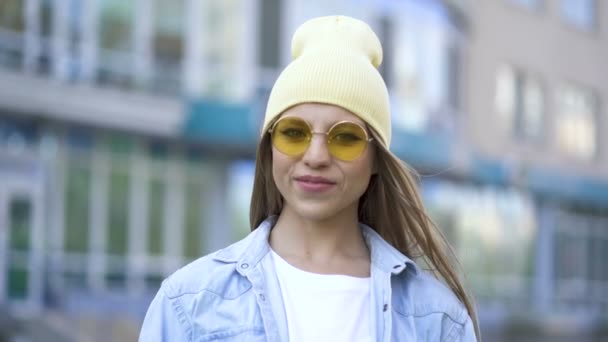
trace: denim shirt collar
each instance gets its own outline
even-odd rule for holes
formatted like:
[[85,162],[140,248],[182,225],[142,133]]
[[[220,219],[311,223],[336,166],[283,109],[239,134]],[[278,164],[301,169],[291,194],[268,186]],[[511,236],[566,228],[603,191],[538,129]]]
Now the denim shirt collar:
[[403,254],[387,242],[372,228],[362,223],[359,224],[365,240],[370,250],[372,264],[376,266],[379,269],[386,273],[399,274],[405,270],[411,271],[414,275],[418,275],[418,266],[409,258]]
[[[278,218],[277,216],[271,216],[265,220],[251,233],[244,239],[226,248],[219,251],[214,255],[214,260],[227,263],[237,263],[237,271],[243,275],[256,266],[270,250],[269,239],[269,235]],[[377,232],[367,225],[360,223],[359,226],[370,251],[372,265],[385,273],[399,274],[405,270],[411,271],[414,275],[418,275],[418,267],[411,259],[404,255],[384,240]]]

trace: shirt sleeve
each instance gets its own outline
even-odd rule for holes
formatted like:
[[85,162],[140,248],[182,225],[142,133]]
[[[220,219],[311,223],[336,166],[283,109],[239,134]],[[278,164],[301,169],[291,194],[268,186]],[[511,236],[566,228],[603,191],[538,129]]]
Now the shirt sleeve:
[[475,334],[475,330],[472,321],[470,317],[467,317],[467,319],[459,335],[454,338],[453,341],[456,342],[477,342],[477,338]]
[[149,307],[143,322],[140,332],[139,341],[144,342],[188,341],[190,341],[191,331],[189,323],[183,307],[180,302],[179,298],[169,298],[166,294],[164,284],[159,290]]

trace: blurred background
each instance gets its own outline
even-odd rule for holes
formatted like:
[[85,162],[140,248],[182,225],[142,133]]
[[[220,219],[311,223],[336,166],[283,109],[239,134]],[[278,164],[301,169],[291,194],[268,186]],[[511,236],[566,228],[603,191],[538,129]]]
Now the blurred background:
[[249,201],[252,184],[254,151],[269,91],[280,70],[290,61],[290,36],[303,21],[318,15],[345,14],[368,21],[384,44],[384,61],[380,69],[391,93],[394,138],[391,149],[420,172],[422,192],[428,209],[454,245],[479,308],[482,331],[486,341],[608,341],[608,139],[604,138],[608,128],[608,2],[595,0],[0,0],[0,341],[135,341],[148,305],[163,278],[190,261],[247,235]]

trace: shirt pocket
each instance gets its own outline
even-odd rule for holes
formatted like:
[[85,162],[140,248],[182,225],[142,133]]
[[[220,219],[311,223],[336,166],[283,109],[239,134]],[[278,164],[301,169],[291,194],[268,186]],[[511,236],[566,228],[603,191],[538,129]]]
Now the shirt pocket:
[[205,291],[201,292],[192,303],[191,311],[192,315],[193,341],[265,341],[265,332],[260,312],[253,291],[250,289],[236,297],[228,299],[221,296],[213,292]]
[[267,342],[265,331],[262,327],[241,327],[219,332],[208,334],[197,339],[194,341],[201,342],[238,342],[242,341],[253,342]]

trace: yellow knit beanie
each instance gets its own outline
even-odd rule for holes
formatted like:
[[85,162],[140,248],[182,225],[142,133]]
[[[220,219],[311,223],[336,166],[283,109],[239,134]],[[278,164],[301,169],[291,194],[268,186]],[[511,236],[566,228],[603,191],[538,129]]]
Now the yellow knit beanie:
[[378,132],[384,145],[388,148],[391,140],[390,113],[388,92],[385,84],[377,69],[382,61],[382,49],[379,39],[368,25],[360,20],[343,16],[331,16],[311,19],[300,26],[293,35],[291,50],[293,60],[282,72],[273,86],[266,109],[263,132],[267,132],[272,121],[287,109],[298,104],[310,102],[336,105],[348,110],[358,116]]

